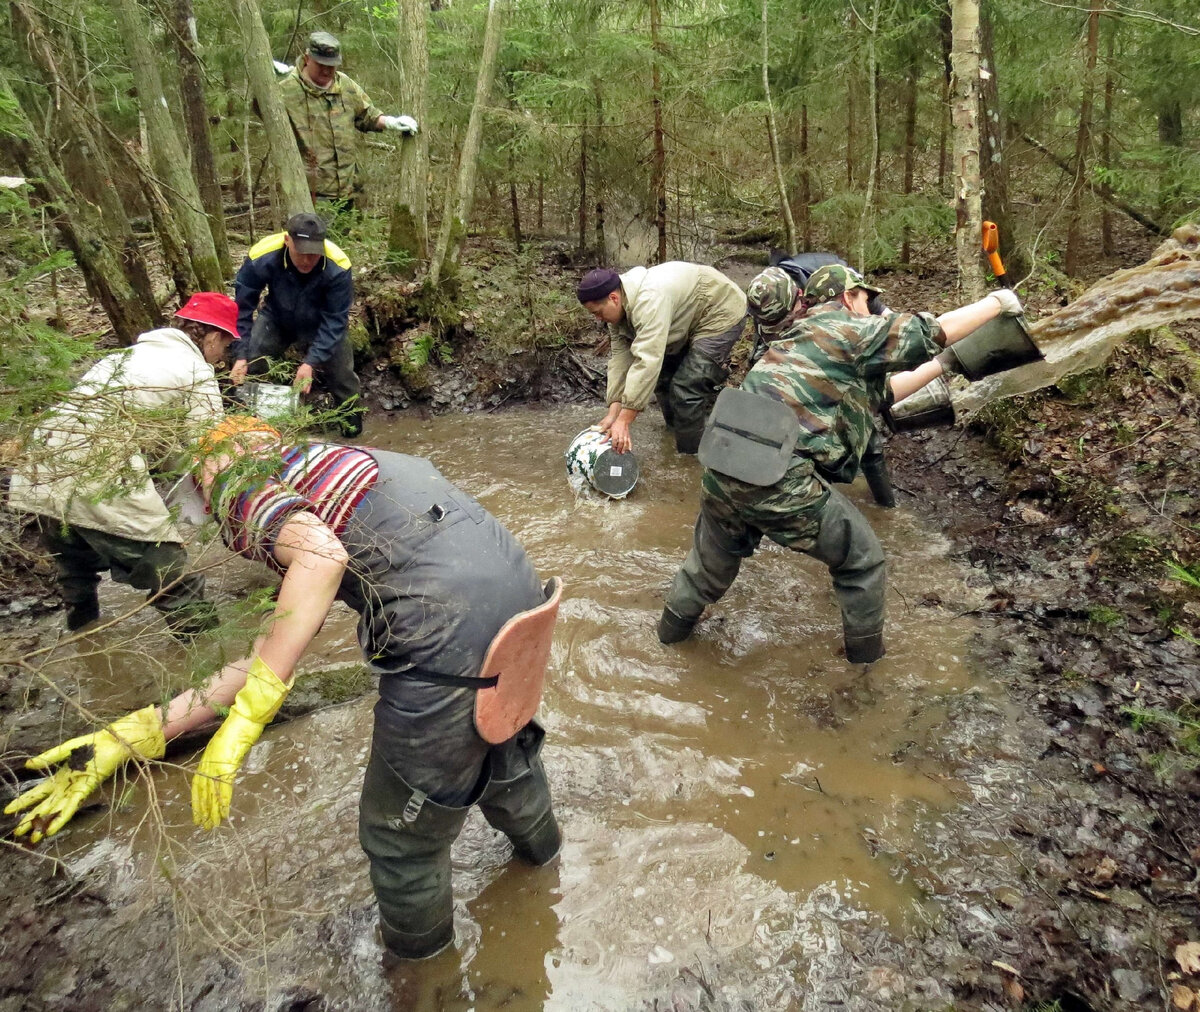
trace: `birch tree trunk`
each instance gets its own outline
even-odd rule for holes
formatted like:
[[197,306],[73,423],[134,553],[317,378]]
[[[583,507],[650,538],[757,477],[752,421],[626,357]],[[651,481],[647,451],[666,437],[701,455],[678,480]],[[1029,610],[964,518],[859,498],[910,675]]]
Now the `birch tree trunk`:
[[155,316],[134,291],[112,251],[114,245],[101,216],[88,201],[75,199],[73,190],[36,129],[19,103],[4,72],[0,69],[0,101],[11,107],[19,136],[8,133],[0,134],[0,149],[32,180],[41,199],[56,210],[54,223],[81,270],[89,291],[102,305],[118,339],[124,345],[131,345],[139,334],[157,324]]
[[1095,72],[1097,61],[1100,14],[1103,0],[1091,0],[1087,29],[1084,58],[1084,74],[1077,129],[1072,181],[1068,200],[1069,204],[1067,238],[1064,260],[1064,271],[1069,276],[1074,276],[1080,267],[1082,239],[1081,230],[1081,203],[1085,179],[1088,175],[1088,157],[1091,144],[1091,133],[1095,86]]
[[232,276],[233,270],[226,237],[224,205],[220,184],[216,173],[205,93],[203,67],[199,56],[200,48],[192,0],[174,0],[174,41],[180,64],[180,89],[190,150],[192,170],[208,220],[222,273],[226,278]]
[[979,96],[980,45],[979,40],[979,0],[951,0],[952,33],[953,101],[951,113],[953,128],[953,161],[951,174],[956,212],[956,245],[960,285],[965,299],[972,300],[982,297],[984,290],[981,249],[981,214]]
[[865,271],[869,268],[865,259],[868,234],[872,227],[872,213],[875,190],[879,171],[880,153],[878,113],[879,104],[876,44],[879,18],[879,0],[874,0],[872,7],[872,20],[868,28],[868,70],[870,119],[871,157],[867,183],[859,225],[859,269]]
[[427,37],[429,0],[399,0],[397,10],[398,34],[398,98],[401,112],[416,118],[421,128],[416,136],[401,141],[398,163],[397,195],[390,214],[389,249],[397,266],[397,273],[412,278],[428,260],[428,136],[426,126],[429,63]]
[[145,118],[151,163],[166,189],[168,200],[184,234],[198,286],[206,290],[221,291],[224,286],[224,279],[208,219],[169,110],[149,32],[149,27],[135,0],[114,0],[112,7],[116,15],[138,93],[139,107]]
[[494,81],[497,56],[502,35],[503,12],[497,0],[489,0],[483,47],[474,99],[461,154],[456,190],[451,213],[443,215],[430,274],[430,284],[436,287],[442,277],[452,273],[456,269],[473,201],[478,158],[481,142],[484,109],[487,105]]
[[667,212],[665,147],[662,108],[662,94],[660,64],[661,50],[661,15],[658,0],[650,0],[649,6],[652,52],[653,155],[652,170],[652,188],[655,204],[655,220],[658,238],[657,262],[662,263],[667,261],[667,241],[666,218]]
[[784,218],[786,238],[786,247],[791,254],[797,250],[797,231],[789,200],[781,161],[777,127],[771,95],[769,79],[768,15],[768,0],[763,0],[762,7],[762,80],[767,113],[767,127],[778,195]]
[[256,0],[236,0],[236,9],[241,34],[245,47],[245,64],[247,76],[264,125],[273,163],[277,171],[283,198],[285,217],[303,211],[312,212],[314,208],[303,163],[275,77],[269,39],[263,25]]

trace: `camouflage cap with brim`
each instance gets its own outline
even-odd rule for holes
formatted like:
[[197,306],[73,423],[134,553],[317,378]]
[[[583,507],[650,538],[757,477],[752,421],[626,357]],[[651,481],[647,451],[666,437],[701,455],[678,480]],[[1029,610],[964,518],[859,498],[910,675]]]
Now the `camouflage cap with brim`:
[[810,277],[804,289],[805,299],[813,305],[835,299],[844,292],[856,288],[861,288],[870,293],[880,293],[884,290],[868,284],[860,273],[852,267],[840,264],[820,266]]
[[751,281],[747,289],[747,303],[750,314],[758,325],[771,326],[783,322],[794,305],[798,289],[794,279],[780,267],[768,267]]
[[306,51],[307,55],[316,62],[324,65],[336,67],[342,64],[342,58],[339,39],[329,32],[317,31],[310,34]]

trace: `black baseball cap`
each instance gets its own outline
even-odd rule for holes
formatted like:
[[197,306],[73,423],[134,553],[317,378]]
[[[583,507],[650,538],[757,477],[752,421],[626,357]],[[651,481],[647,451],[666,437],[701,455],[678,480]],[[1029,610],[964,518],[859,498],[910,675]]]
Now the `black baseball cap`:
[[318,215],[310,212],[299,212],[289,218],[285,228],[292,238],[295,252],[307,254],[323,254],[326,234],[326,225]]

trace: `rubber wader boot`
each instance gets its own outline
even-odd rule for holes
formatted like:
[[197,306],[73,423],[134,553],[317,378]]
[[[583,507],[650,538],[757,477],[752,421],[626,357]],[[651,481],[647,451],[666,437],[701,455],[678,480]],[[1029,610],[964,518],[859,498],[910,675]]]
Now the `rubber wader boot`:
[[99,618],[99,605],[97,596],[93,594],[89,599],[68,604],[66,619],[67,630],[73,632],[81,629]]
[[882,658],[886,652],[884,644],[882,631],[862,634],[852,634],[847,631],[844,635],[844,642],[847,661],[851,663],[871,663]]
[[697,622],[697,619],[685,619],[676,615],[665,607],[658,623],[658,636],[662,644],[673,644],[687,639],[692,633]]
[[219,624],[219,620],[216,606],[211,602],[202,600],[164,611],[164,619],[172,635],[181,642],[188,642],[199,635],[212,630]]
[[875,502],[880,506],[886,508],[894,508],[896,504],[895,497],[885,457],[881,452],[876,456],[864,457],[861,462],[861,469]]
[[509,740],[492,748],[488,760],[490,778],[478,804],[488,823],[505,834],[513,845],[514,855],[534,866],[542,866],[558,855],[562,844],[562,835],[552,809],[549,787],[540,757],[545,731],[536,720],[531,720]]

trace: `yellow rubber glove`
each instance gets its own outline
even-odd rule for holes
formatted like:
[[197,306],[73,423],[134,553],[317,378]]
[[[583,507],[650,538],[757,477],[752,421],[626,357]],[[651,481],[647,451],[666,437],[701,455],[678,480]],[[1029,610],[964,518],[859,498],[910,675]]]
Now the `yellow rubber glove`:
[[249,750],[278,711],[290,688],[290,684],[284,683],[260,657],[255,657],[249,668],[246,684],[238,693],[225,721],[209,741],[192,782],[192,806],[194,823],[206,829],[213,829],[230,814],[234,777]]
[[[130,758],[158,759],[166,752],[161,718],[157,707],[149,706],[118,719],[97,732],[77,737],[28,760],[25,766],[30,769],[43,769],[72,758],[76,750],[90,747],[92,753],[79,770],[65,766],[9,803],[4,810],[5,814],[26,813],[14,833],[17,837],[33,831],[29,839],[36,844],[44,837],[54,836],[74,815],[83,801],[122,764]],[[38,823],[47,818],[52,819],[44,828]]]

